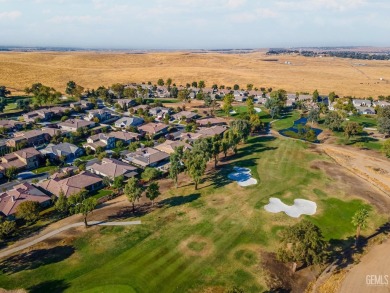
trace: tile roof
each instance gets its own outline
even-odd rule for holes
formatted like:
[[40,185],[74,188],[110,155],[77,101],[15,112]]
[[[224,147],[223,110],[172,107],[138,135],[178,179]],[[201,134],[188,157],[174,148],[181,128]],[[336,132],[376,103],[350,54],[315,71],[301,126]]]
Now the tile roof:
[[93,172],[96,172],[102,174],[103,176],[107,176],[113,178],[123,175],[127,174],[125,173],[133,172],[137,170],[137,168],[116,159],[104,158],[101,163],[97,163],[93,164],[90,168]]

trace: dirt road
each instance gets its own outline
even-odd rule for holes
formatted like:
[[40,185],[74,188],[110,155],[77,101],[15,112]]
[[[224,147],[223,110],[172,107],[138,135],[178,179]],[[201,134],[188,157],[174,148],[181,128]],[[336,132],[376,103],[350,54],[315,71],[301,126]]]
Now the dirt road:
[[369,293],[390,293],[390,238],[386,242],[374,247],[365,255],[361,259],[360,263],[354,266],[347,274],[339,289],[339,293],[345,293],[352,292],[356,293],[360,292]]

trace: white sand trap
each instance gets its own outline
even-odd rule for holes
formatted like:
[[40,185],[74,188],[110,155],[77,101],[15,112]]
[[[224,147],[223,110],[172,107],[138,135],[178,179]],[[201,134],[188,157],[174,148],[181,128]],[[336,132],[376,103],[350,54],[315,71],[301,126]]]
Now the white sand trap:
[[274,213],[284,212],[289,216],[294,218],[298,218],[299,217],[303,214],[308,215],[312,215],[316,213],[317,206],[315,202],[307,200],[301,199],[295,199],[294,201],[294,205],[290,206],[287,205],[283,203],[280,199],[276,198],[271,198],[269,199],[270,203],[267,205],[263,207],[269,212]]
[[257,180],[252,177],[250,169],[246,168],[236,167],[234,167],[235,172],[228,174],[228,178],[231,180],[236,181],[240,186],[244,186],[243,187],[252,185],[257,184]]
[[238,113],[234,110],[233,110],[228,113],[232,114],[234,114]]
[[262,110],[259,108],[256,107],[254,108],[255,112],[260,113]]

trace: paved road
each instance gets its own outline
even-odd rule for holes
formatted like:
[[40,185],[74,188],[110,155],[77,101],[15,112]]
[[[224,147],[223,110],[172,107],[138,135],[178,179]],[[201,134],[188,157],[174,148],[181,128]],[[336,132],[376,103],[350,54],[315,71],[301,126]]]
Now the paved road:
[[359,263],[352,267],[352,268],[347,274],[339,290],[340,293],[349,292],[379,293],[390,293],[390,238],[387,241],[370,249],[367,254],[362,257]]
[[[13,248],[0,251],[0,258],[6,257],[12,254],[25,249],[45,240],[51,237],[71,228],[77,227],[84,226],[84,222],[80,222],[76,223],[70,224],[50,232],[23,245],[18,246]],[[96,221],[91,221],[87,223],[91,226],[97,225],[102,226],[122,226],[137,225],[141,224],[141,221],[114,222]]]

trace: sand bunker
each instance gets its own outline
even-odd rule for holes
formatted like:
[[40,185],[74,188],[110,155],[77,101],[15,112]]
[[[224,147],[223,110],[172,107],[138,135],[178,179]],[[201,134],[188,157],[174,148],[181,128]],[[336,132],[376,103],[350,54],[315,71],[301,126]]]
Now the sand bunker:
[[260,113],[262,110],[259,108],[256,107],[254,108],[255,112]]
[[236,114],[238,113],[234,110],[233,110],[229,112],[231,115]]
[[241,186],[247,186],[257,184],[257,180],[252,177],[250,169],[246,168],[236,167],[234,167],[235,172],[229,174],[228,177],[231,180],[235,181]]
[[303,214],[308,215],[312,215],[316,213],[317,206],[316,203],[308,200],[300,199],[295,199],[294,201],[294,205],[290,206],[287,205],[283,203],[280,199],[276,198],[271,198],[269,199],[270,203],[267,205],[263,207],[269,212],[274,213],[285,212],[288,216],[296,218],[300,217]]

